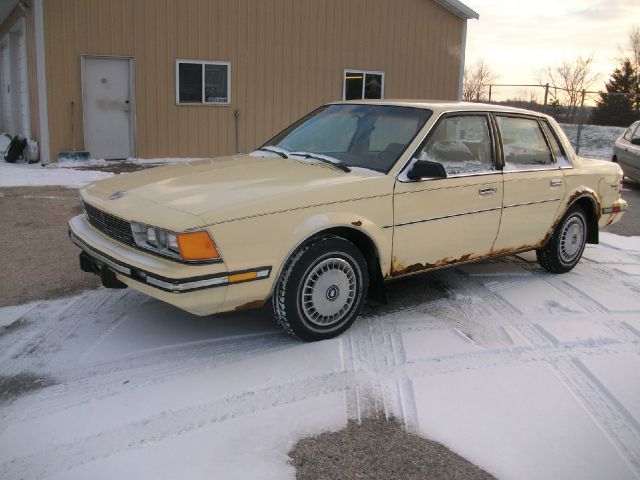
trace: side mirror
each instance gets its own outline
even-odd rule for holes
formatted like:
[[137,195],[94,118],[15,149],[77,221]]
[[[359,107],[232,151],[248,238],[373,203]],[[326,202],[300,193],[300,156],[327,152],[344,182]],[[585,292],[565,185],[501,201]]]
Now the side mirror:
[[635,137],[631,139],[631,143],[634,145],[640,145],[640,137]]
[[448,177],[446,171],[443,165],[437,162],[422,160],[417,160],[407,173],[407,177],[411,180],[419,180],[423,178],[432,178],[440,179]]

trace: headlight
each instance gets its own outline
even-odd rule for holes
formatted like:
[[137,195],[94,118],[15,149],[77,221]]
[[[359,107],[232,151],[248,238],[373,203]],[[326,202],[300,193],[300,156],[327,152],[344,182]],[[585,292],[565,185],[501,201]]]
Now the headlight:
[[136,222],[131,222],[131,226],[134,239],[138,246],[145,249],[156,252],[162,255],[186,261],[207,261],[219,259],[219,254],[215,245],[211,237],[207,231],[197,231],[181,233],[175,233],[168,230]]

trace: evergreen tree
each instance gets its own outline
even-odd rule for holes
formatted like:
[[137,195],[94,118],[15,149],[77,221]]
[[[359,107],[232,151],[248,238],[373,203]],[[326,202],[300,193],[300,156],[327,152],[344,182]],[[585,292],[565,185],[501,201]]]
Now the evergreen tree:
[[606,84],[606,89],[607,93],[599,93],[600,97],[596,102],[596,107],[592,116],[592,123],[599,125],[603,125],[627,127],[636,120],[640,118],[640,97],[629,95],[611,95],[611,93],[619,93],[640,94],[640,75],[636,72],[629,59],[625,59],[620,67],[615,69],[610,79]]

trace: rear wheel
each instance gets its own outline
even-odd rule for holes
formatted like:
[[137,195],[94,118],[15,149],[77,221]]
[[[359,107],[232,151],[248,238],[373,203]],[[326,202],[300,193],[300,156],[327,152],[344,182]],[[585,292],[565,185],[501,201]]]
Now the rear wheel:
[[587,232],[588,226],[586,216],[583,209],[579,206],[574,206],[569,209],[556,228],[551,238],[546,246],[536,251],[538,261],[541,266],[548,271],[554,273],[564,273],[573,269],[580,259],[586,246]]
[[287,333],[307,341],[321,340],[334,337],[346,330],[354,321],[360,312],[364,304],[368,287],[368,273],[366,260],[358,248],[346,239],[334,236],[325,236],[314,240],[304,246],[288,261],[276,286],[272,300],[274,317],[277,322]]

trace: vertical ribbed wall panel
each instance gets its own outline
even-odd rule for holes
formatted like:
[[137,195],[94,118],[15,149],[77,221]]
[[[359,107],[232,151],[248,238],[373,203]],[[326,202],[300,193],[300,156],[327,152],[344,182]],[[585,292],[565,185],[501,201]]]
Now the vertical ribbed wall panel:
[[[385,98],[413,98],[456,99],[461,43],[462,20],[430,0],[44,0],[46,60],[51,153],[71,149],[71,101],[75,104],[75,144],[78,149],[83,146],[80,57],[84,54],[133,56],[135,66],[136,130],[137,155],[141,157],[174,156],[203,157],[231,153],[235,150],[234,110],[240,110],[240,148],[246,152],[321,103],[342,99],[342,71],[347,68],[385,71]],[[231,61],[232,66],[232,106],[177,106],[175,102],[175,59]]]

